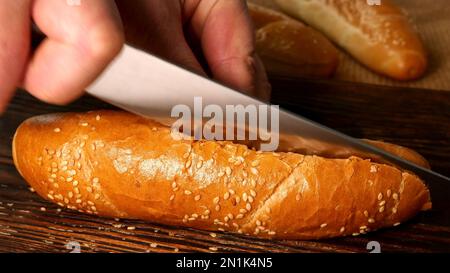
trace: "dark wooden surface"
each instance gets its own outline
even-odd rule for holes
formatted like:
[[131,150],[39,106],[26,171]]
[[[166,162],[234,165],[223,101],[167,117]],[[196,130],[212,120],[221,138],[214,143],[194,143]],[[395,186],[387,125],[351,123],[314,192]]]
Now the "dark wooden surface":
[[[450,252],[450,227],[444,223],[449,219],[429,218],[430,213],[424,213],[396,228],[382,230],[365,236],[316,241],[285,241],[263,240],[217,232],[214,238],[207,232],[143,222],[98,218],[60,209],[56,206],[45,201],[30,191],[15,169],[11,157],[10,145],[14,131],[24,119],[39,114],[62,111],[80,111],[112,107],[91,97],[84,97],[71,105],[63,107],[52,106],[39,102],[23,92],[19,92],[5,114],[0,117],[0,252],[69,252],[65,245],[70,242],[79,242],[82,252],[209,252],[217,250],[221,252],[367,252],[366,246],[369,241],[379,241],[382,252]],[[450,91],[437,91],[395,88],[311,80],[294,80],[277,78],[272,80],[274,92],[273,102],[352,136],[384,140],[413,148],[423,154],[431,163],[433,169],[450,177]],[[450,198],[450,191],[447,185],[442,192]],[[447,208],[449,204],[440,204]]]

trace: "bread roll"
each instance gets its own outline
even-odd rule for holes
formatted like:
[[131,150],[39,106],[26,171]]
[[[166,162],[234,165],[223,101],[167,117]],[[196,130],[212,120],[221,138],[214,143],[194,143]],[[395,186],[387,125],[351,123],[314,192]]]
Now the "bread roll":
[[355,157],[344,159],[329,159],[292,153],[257,152],[243,145],[222,141],[173,140],[169,128],[154,121],[124,112],[106,111],[85,113],[70,113],[39,116],[27,120],[18,128],[13,141],[13,158],[18,171],[41,196],[64,207],[86,213],[109,217],[142,219],[162,224],[182,226],[214,231],[228,231],[263,237],[282,239],[312,239],[361,234],[381,228],[394,226],[431,207],[430,196],[426,187],[417,176],[390,166]]
[[380,5],[368,5],[367,0],[274,0],[286,13],[302,20],[313,27],[321,31],[333,41],[347,51],[362,63],[374,71],[398,80],[412,80],[421,77],[425,72],[427,65],[427,59],[425,49],[417,34],[402,11],[389,0],[382,0]]
[[249,3],[249,11],[256,28],[256,49],[264,64],[269,74],[285,76],[300,77],[310,76],[317,77],[328,77],[334,74],[337,68],[339,61],[338,52],[328,39],[319,32],[283,14],[264,7]]

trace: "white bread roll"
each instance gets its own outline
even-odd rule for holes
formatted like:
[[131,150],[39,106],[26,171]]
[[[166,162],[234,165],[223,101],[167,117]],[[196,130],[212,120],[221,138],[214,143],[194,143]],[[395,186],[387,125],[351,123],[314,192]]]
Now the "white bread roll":
[[124,112],[98,111],[99,112],[57,114],[40,116],[29,119],[18,128],[13,141],[13,156],[16,167],[28,183],[43,197],[63,207],[100,216],[141,219],[163,224],[183,226],[214,231],[227,231],[272,238],[311,239],[351,235],[356,235],[381,228],[394,226],[409,219],[421,210],[429,209],[431,205],[429,192],[421,180],[416,176],[393,167],[354,157],[346,159],[329,159],[292,153],[257,152],[245,146],[228,142],[211,141],[173,140],[168,127],[154,121]]
[[410,24],[404,13],[389,0],[382,0],[380,5],[369,5],[366,0],[274,0],[285,12],[304,21],[309,25],[321,31],[334,42],[343,48],[359,61],[374,71],[398,80],[412,80],[421,77],[425,72],[427,65],[427,57],[424,47],[415,30]]
[[249,3],[249,10],[256,29],[256,47],[258,55],[260,56],[269,74],[276,75],[298,77],[331,77],[335,72],[339,63],[339,58],[338,51],[328,39],[321,33],[279,12],[257,5]]

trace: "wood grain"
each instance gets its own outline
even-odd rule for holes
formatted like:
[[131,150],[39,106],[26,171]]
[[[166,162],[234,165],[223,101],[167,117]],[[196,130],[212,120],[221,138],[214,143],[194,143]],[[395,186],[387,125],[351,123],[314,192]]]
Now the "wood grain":
[[[85,215],[62,209],[45,201],[30,191],[13,166],[10,145],[15,129],[25,118],[44,113],[113,108],[109,105],[87,96],[66,107],[52,106],[39,102],[24,92],[18,92],[7,111],[0,119],[0,252],[70,252],[65,246],[70,241],[79,242],[82,252],[212,252],[211,246],[222,252],[366,252],[367,243],[374,240],[380,242],[382,252],[450,252],[450,226],[428,222],[425,214],[396,228],[382,230],[365,236],[318,241],[264,240],[218,232],[213,236],[208,232],[170,226],[164,226],[146,222],[108,219]],[[274,92],[273,102],[329,126],[356,137],[381,139],[416,149],[430,161],[434,169],[450,176],[450,93],[426,90],[393,88],[365,85],[312,80],[272,78]]]

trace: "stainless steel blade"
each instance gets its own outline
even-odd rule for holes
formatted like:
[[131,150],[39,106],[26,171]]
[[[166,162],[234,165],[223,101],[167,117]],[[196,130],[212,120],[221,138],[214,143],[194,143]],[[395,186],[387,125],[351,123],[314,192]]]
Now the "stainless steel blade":
[[[204,104],[214,104],[225,108],[226,105],[265,105],[265,103],[179,67],[154,56],[128,46],[126,46],[122,52],[97,81],[87,89],[88,93],[119,107],[144,116],[165,118],[169,117],[173,106],[178,104],[182,104],[193,107],[193,97],[202,97]],[[371,155],[371,157],[387,161],[417,174],[427,181],[433,180],[450,182],[449,178],[405,160],[375,147],[304,118],[289,112],[280,109],[280,134],[297,136],[297,140],[310,150],[320,154],[325,154],[329,151],[343,150],[349,153]]]

